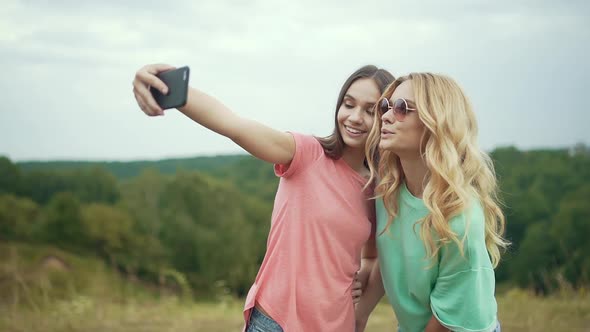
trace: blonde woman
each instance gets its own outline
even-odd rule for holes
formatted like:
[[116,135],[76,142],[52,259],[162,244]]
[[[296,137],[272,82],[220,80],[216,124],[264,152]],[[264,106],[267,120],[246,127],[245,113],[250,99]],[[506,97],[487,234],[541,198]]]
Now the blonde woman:
[[478,148],[476,119],[469,101],[457,83],[448,77],[429,73],[413,73],[396,80],[386,89],[379,102],[376,122],[367,141],[367,160],[374,160],[370,165],[372,179],[377,179],[377,242],[378,262],[371,272],[368,283],[356,308],[357,331],[363,331],[370,313],[385,292],[396,314],[401,332],[436,331],[500,331],[497,315],[494,268],[500,260],[500,249],[508,244],[501,236],[506,222],[496,200],[496,180],[492,164],[488,156]]

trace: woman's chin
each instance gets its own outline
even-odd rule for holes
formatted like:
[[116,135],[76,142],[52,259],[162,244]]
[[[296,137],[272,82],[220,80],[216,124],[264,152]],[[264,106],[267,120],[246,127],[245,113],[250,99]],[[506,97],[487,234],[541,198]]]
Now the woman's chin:
[[364,149],[364,147],[366,143],[366,137],[361,137],[353,138],[346,136],[348,137],[343,137],[344,144],[348,147],[353,149],[362,148]]
[[379,149],[385,151],[394,151],[395,149],[395,148],[392,141],[391,143],[389,140],[381,140],[379,144]]

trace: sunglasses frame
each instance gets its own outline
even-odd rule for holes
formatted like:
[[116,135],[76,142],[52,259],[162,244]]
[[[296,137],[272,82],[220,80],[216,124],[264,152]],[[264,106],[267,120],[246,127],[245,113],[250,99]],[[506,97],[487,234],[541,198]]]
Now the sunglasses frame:
[[[412,111],[417,111],[417,109],[409,107],[406,99],[402,98],[398,98],[391,103],[390,104],[389,99],[384,97],[379,102],[379,111],[382,115],[388,112],[388,111],[392,111],[394,116],[397,122],[398,121],[403,122],[408,113]],[[406,111],[405,113],[398,112],[394,106],[397,102],[399,100],[400,100],[404,103]],[[387,111],[385,112],[381,112],[382,108],[381,105],[384,99],[387,104]]]

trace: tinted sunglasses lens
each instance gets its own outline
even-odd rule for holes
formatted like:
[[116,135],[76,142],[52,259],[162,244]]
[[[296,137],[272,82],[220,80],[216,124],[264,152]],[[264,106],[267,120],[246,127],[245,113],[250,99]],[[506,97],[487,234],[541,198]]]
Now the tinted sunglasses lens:
[[406,102],[402,99],[398,99],[394,102],[394,106],[395,113],[400,114],[398,115],[405,116],[407,113],[407,107]]
[[386,98],[382,98],[379,104],[379,110],[381,114],[385,114],[389,109],[389,103],[387,99]]
[[406,101],[402,99],[397,99],[394,103],[394,115],[397,121],[403,121],[408,113]]

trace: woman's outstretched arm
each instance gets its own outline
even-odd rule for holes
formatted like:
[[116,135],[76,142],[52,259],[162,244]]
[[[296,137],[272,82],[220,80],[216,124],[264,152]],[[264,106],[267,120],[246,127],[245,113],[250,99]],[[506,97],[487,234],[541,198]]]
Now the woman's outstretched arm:
[[[241,117],[234,113],[219,101],[203,92],[191,87],[188,92],[187,104],[178,109],[185,115],[201,125],[232,140],[252,155],[268,162],[278,164],[289,164],[293,158],[295,151],[295,140],[289,133],[279,131],[252,120]],[[145,66],[138,70],[133,81],[134,94],[139,106],[146,115],[153,116],[163,115],[163,111],[157,104],[149,90],[150,86],[160,90],[163,94],[167,93],[167,86],[155,75],[175,68],[169,65],[157,64]]]

